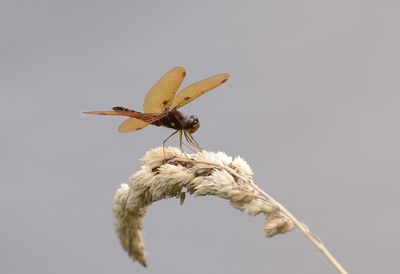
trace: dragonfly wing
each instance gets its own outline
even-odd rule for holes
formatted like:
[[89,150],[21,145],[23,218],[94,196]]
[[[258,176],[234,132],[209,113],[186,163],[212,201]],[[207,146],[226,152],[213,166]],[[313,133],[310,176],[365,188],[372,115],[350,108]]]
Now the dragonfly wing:
[[119,132],[129,132],[139,130],[165,116],[165,114],[153,113],[143,113],[121,107],[114,107],[112,111],[96,111],[84,112],[85,114],[98,115],[106,115],[121,116],[130,117],[122,123],[119,128]]
[[145,113],[161,113],[170,110],[173,100],[178,89],[183,81],[186,74],[184,67],[175,67],[166,73],[150,90],[145,97],[144,104],[143,108]]
[[223,73],[225,74],[221,74],[215,75],[195,83],[188,86],[179,92],[176,96],[172,104],[171,109],[177,109],[187,104],[203,94],[217,87],[225,82],[229,79],[229,74]]
[[130,132],[139,130],[149,125],[147,122],[131,117],[122,122],[118,129],[119,132]]
[[125,116],[130,116],[130,118],[129,118],[122,123],[119,127],[119,131],[122,132],[128,132],[135,131],[139,130],[156,121],[162,118],[167,114],[165,113],[160,114],[158,113],[143,113],[132,110],[127,109],[125,110],[118,111]]
[[106,115],[121,116],[121,114],[115,111],[91,111],[87,112],[83,112],[84,114],[95,115]]

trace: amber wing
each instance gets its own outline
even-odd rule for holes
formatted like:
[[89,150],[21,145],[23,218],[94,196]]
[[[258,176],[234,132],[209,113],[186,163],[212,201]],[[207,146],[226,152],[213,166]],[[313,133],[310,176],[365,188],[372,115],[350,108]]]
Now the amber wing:
[[[143,108],[145,113],[161,113],[169,110],[176,92],[180,86],[183,81],[186,74],[184,67],[175,67],[169,71],[152,87],[145,97],[144,104]],[[137,117],[131,117],[124,121],[119,127],[119,132],[130,132],[139,130],[145,127],[149,124],[149,121],[146,121]],[[156,117],[149,119],[152,121],[158,120],[157,118]]]
[[198,97],[211,90],[226,82],[229,78],[229,74],[224,73],[222,74],[215,75],[195,83],[188,86],[181,90],[176,96],[172,104],[171,109],[177,109],[187,104],[192,101]]
[[119,132],[129,132],[139,130],[145,127],[149,124],[163,117],[163,114],[143,113],[123,108],[119,107],[115,107],[113,111],[96,111],[84,112],[85,114],[100,115],[106,115],[121,116],[130,117],[122,123],[119,127]]
[[139,130],[144,128],[150,124],[146,122],[132,117],[125,120],[125,121],[121,123],[118,129],[119,132],[130,132]]
[[178,89],[183,81],[186,74],[184,67],[174,67],[163,76],[150,90],[145,97],[144,104],[143,108],[145,113],[161,113],[170,110],[173,100]]
[[164,114],[150,113],[143,113],[128,109],[117,107],[113,107],[114,111],[119,112],[123,115],[126,116],[130,116],[130,118],[129,118],[122,123],[121,124],[118,129],[121,132],[130,132],[139,130],[145,127],[149,124],[159,119],[164,116]]

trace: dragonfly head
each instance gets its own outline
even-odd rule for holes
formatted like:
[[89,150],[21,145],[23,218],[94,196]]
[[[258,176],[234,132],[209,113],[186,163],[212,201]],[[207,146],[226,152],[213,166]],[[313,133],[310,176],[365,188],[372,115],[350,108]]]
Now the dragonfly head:
[[183,121],[182,125],[182,129],[186,131],[187,131],[192,134],[193,133],[198,130],[199,126],[200,128],[200,123],[198,118],[196,116],[192,115],[188,116],[186,116]]

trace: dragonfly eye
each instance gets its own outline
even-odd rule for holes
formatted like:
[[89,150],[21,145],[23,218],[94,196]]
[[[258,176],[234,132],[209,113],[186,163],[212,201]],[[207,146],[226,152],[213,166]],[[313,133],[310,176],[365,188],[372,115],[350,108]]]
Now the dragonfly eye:
[[197,131],[200,126],[199,120],[196,116],[192,115],[190,115],[188,121],[189,119],[189,124],[190,126],[188,130],[191,133],[195,133],[193,132]]
[[198,118],[197,117],[192,115],[191,117],[190,115],[191,120],[193,124],[198,124],[199,122]]
[[194,133],[200,126],[199,120],[196,116],[192,115],[185,117],[185,118],[182,124],[182,129],[186,130],[191,133]]

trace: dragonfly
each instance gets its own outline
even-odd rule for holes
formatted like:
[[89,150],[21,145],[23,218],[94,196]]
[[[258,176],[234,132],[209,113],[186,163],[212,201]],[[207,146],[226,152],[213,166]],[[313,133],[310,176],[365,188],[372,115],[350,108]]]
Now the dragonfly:
[[200,126],[199,118],[194,115],[185,116],[177,109],[179,109],[202,95],[214,89],[224,83],[229,79],[229,74],[225,73],[218,74],[194,83],[177,92],[187,74],[183,67],[178,66],[171,69],[159,79],[148,92],[145,97],[143,108],[143,112],[119,106],[114,107],[109,111],[89,111],[83,113],[93,115],[102,115],[123,116],[128,117],[118,128],[119,132],[132,132],[140,130],[150,125],[166,127],[175,130],[163,142],[163,149],[166,142],[175,134],[179,133],[179,140],[180,148],[183,152],[183,136],[189,145],[198,150],[202,150],[200,144],[193,138],[192,134],[198,130]]

